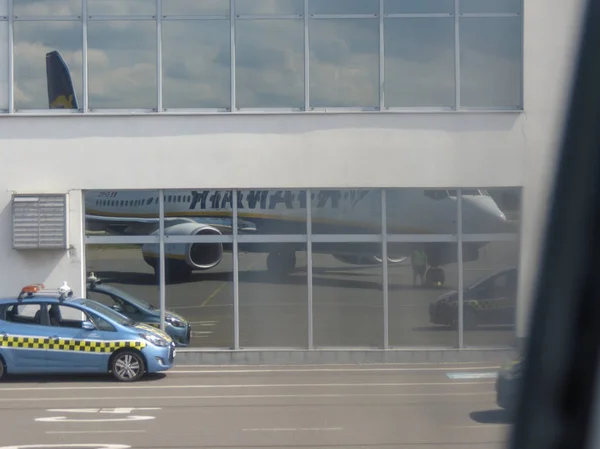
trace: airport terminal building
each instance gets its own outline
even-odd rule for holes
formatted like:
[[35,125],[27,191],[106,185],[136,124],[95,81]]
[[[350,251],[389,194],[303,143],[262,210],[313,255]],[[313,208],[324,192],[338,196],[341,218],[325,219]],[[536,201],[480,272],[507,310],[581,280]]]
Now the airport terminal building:
[[[16,295],[24,284],[37,283],[58,287],[66,280],[76,294],[97,298],[86,282],[90,275],[144,303],[176,313],[191,324],[188,352],[201,361],[269,361],[268,353],[292,354],[290,361],[327,360],[327,353],[351,362],[375,353],[380,361],[402,360],[405,354],[447,351],[462,354],[512,348],[525,336],[544,211],[571,71],[571,50],[577,42],[580,0],[81,0],[0,0],[0,296]],[[111,302],[108,294],[96,299]]]

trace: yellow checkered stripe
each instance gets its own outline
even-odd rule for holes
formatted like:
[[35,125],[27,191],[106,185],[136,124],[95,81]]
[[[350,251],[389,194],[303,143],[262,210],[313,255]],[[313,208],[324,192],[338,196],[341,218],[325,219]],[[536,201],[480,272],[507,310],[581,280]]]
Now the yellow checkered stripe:
[[113,340],[106,341],[88,340],[66,339],[56,339],[45,337],[7,336],[0,336],[0,347],[30,349],[53,350],[73,352],[110,353],[122,348],[128,348],[143,349],[148,345],[142,341]]

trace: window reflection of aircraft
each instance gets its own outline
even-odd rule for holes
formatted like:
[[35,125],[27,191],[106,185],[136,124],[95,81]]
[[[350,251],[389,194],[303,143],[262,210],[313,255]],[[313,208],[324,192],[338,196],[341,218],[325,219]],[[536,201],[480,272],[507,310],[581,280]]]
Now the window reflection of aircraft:
[[[313,234],[377,234],[381,231],[380,190],[315,190],[310,196]],[[178,190],[166,192],[164,201],[165,234],[169,236],[226,235],[232,233],[232,194],[227,191],[203,190]],[[388,234],[456,234],[456,195],[447,190],[404,189],[389,192],[387,202]],[[238,235],[289,234],[306,234],[306,192],[289,190],[251,190],[238,192]],[[158,234],[158,197],[149,193],[129,191],[105,191],[86,194],[86,220],[88,229],[120,235],[154,235]],[[225,243],[169,243],[165,245],[170,280],[186,280],[193,270],[206,270],[219,265],[224,251],[229,249]],[[463,230],[469,233],[503,233],[511,231],[511,227],[491,197],[484,192],[477,190],[463,195]],[[392,263],[407,257],[417,247],[425,249],[431,268],[426,277],[429,283],[444,282],[443,271],[439,266],[457,262],[456,243],[418,243],[394,242],[388,244],[388,257]],[[339,260],[349,264],[364,264],[381,262],[381,242],[342,243],[338,242],[313,242],[313,252],[332,255]],[[280,275],[290,274],[296,267],[296,252],[304,250],[305,243],[239,243],[240,252],[268,253],[267,270]],[[158,265],[158,244],[146,244],[141,248],[145,261],[157,271]],[[463,260],[469,261],[478,259],[478,249],[486,243],[466,243],[463,252]]]
[[[405,189],[388,192],[387,204],[388,234],[455,234],[457,229],[456,218],[456,191]],[[380,192],[376,190],[315,190],[311,196],[312,229],[314,234],[379,234],[381,225]],[[238,193],[238,231],[239,235],[290,234],[306,234],[306,192],[289,190],[252,190]],[[171,236],[219,235],[232,233],[232,198],[229,192],[210,190],[196,191],[168,191],[165,200],[165,234]],[[149,235],[158,233],[158,198],[143,192],[121,191],[87,193],[85,202],[87,229],[125,235]],[[168,280],[186,280],[193,270],[206,270],[219,265],[224,250],[230,249],[231,244],[208,243],[166,244]],[[480,190],[463,191],[463,229],[465,233],[502,233],[514,231],[490,195]],[[422,243],[394,242],[388,244],[388,259],[393,263],[404,260],[417,246],[425,251],[431,268],[426,274],[426,283],[444,283],[444,274],[440,267],[457,261],[456,243]],[[78,108],[69,68],[57,51],[46,54],[49,107]],[[349,264],[381,263],[381,242],[333,243],[313,242],[312,252],[332,255],[339,260]],[[239,243],[240,252],[268,253],[267,270],[280,275],[290,274],[296,267],[296,252],[305,250],[305,243]],[[147,244],[142,247],[143,259],[157,271],[158,265],[158,244]],[[486,243],[466,243],[463,249],[463,260],[469,261],[478,259],[478,249]]]

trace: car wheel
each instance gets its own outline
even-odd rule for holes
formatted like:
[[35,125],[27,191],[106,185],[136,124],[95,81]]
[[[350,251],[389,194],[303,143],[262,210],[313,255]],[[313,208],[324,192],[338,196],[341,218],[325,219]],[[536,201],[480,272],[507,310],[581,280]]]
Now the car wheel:
[[111,364],[111,370],[113,375],[118,381],[125,382],[131,382],[139,380],[145,374],[145,364],[143,358],[137,351],[125,350],[117,353],[113,358]]

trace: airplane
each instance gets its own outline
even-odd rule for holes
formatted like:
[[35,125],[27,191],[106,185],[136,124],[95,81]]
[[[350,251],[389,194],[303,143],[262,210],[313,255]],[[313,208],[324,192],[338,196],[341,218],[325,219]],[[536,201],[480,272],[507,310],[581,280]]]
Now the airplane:
[[[417,235],[456,234],[456,190],[440,189],[398,189],[387,192],[387,233]],[[319,189],[311,191],[312,234],[377,234],[381,232],[380,189]],[[225,235],[233,233],[233,196],[231,191],[184,189],[164,192],[165,235],[172,236]],[[159,231],[158,198],[155,192],[133,191],[96,191],[85,193],[85,209],[86,229],[116,235],[156,235]],[[238,190],[238,235],[291,234],[306,234],[307,199],[305,190]],[[224,251],[231,251],[231,244],[207,242],[203,243],[169,243],[165,245],[167,282],[183,282],[190,279],[192,272],[210,270],[221,262]],[[462,191],[463,232],[471,234],[515,233],[515,225],[507,219],[490,194],[480,189],[467,189]],[[425,284],[441,286],[446,281],[442,266],[457,262],[456,243],[388,243],[388,263],[395,264],[403,262],[417,249],[425,250],[429,267],[425,276]],[[78,105],[68,66],[57,51],[46,54],[49,107],[77,109]],[[333,242],[312,242],[312,253],[328,254],[348,265],[382,264],[382,246],[380,242],[347,243]],[[305,243],[240,243],[237,248],[240,252],[268,254],[266,263],[268,271],[279,277],[293,273],[296,267],[296,252],[305,250]],[[143,260],[158,274],[159,244],[145,244],[141,247]],[[478,260],[479,250],[488,242],[469,242],[463,244],[463,262]]]

